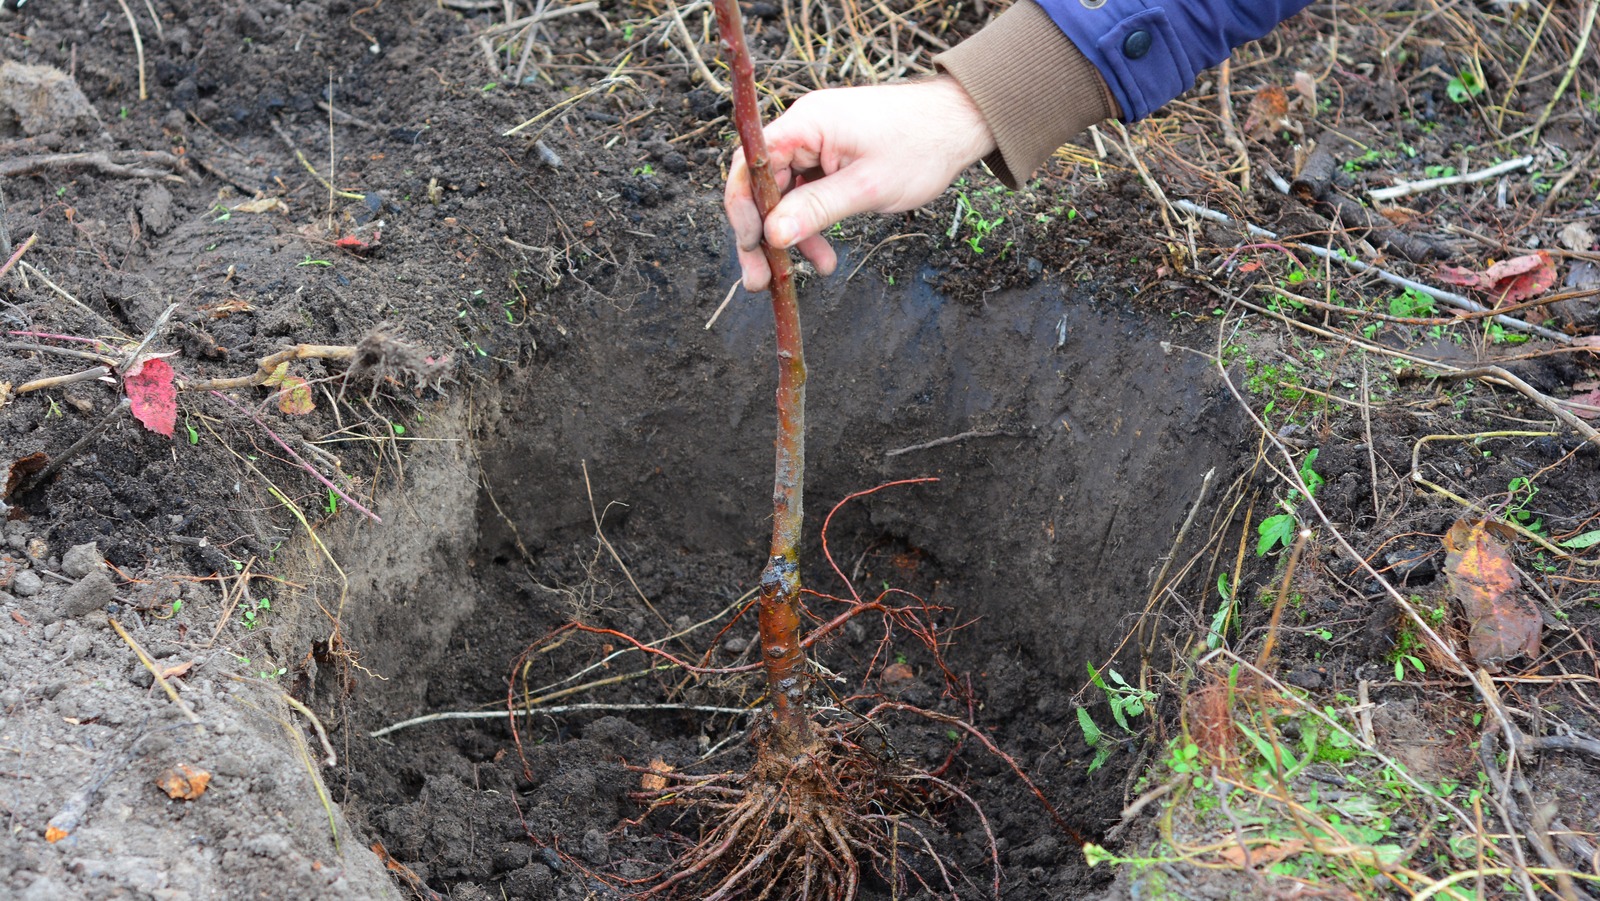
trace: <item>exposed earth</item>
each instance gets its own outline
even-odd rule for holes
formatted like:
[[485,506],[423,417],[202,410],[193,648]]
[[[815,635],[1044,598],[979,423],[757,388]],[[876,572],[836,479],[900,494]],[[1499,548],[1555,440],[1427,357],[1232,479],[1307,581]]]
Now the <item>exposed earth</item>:
[[[767,554],[774,371],[769,307],[735,284],[719,190],[732,147],[727,105],[683,48],[716,61],[704,9],[624,5],[461,2],[188,4],[40,4],[1,8],[0,137],[6,243],[24,252],[0,285],[0,469],[7,472],[0,614],[0,896],[23,898],[613,898],[648,889],[704,824],[642,809],[640,768],[739,770],[760,691],[752,678],[686,678],[607,635],[560,631],[578,621],[728,667],[752,659],[753,617],[737,619]],[[1528,736],[1571,736],[1580,747],[1526,761],[1515,829],[1582,876],[1600,817],[1597,632],[1593,534],[1600,539],[1600,452],[1578,427],[1598,405],[1594,298],[1513,312],[1554,333],[1525,343],[1419,302],[1282,244],[1323,245],[1435,284],[1439,260],[1469,268],[1544,249],[1561,290],[1598,286],[1597,74],[1591,55],[1556,92],[1583,21],[1563,6],[1526,82],[1513,64],[1537,18],[1321,5],[1235,57],[1231,89],[1255,176],[1246,192],[1215,124],[1219,83],[1210,76],[1166,116],[1067,148],[1021,193],[976,170],[928,211],[844,225],[839,272],[801,285],[811,377],[805,584],[825,596],[910,591],[935,610],[953,683],[915,638],[865,618],[812,650],[846,693],[888,698],[972,722],[1029,776],[1049,808],[982,742],[915,715],[883,721],[883,755],[940,772],[974,801],[933,811],[909,881],[868,877],[867,898],[930,897],[930,854],[950,869],[950,896],[1005,898],[1258,897],[1285,889],[1246,859],[1230,870],[1178,853],[1195,791],[1167,762],[1215,693],[1216,647],[1262,662],[1311,707],[1350,711],[1371,745],[1426,781],[1474,790],[1495,710],[1405,616],[1410,603],[1464,656],[1470,627],[1450,591],[1441,541],[1459,518],[1494,514],[1542,537],[1511,536],[1544,644],[1483,671]],[[847,50],[814,52],[824,80],[917,74],[933,45],[975,30],[994,8],[895,3],[873,12],[822,4],[749,4],[762,77],[783,100],[814,84],[797,54],[870,21],[874,56],[839,76]],[[1404,213],[1368,223],[1329,198],[1513,156],[1482,83],[1524,129],[1554,97],[1529,171],[1405,199]],[[1463,864],[1450,831],[1388,819],[1387,834],[1435,878]],[[165,365],[178,380],[170,437],[122,400]],[[1280,195],[1264,172],[1304,175],[1312,137],[1339,155],[1318,199]],[[1272,873],[1346,898],[1396,891],[1369,870]],[[1138,866],[1090,868],[1082,839],[1136,859],[1164,847],[1159,891]],[[1182,197],[1270,229],[1280,240],[1213,223],[1173,223]],[[1148,696],[1135,713],[1092,682],[1087,668],[1114,669]],[[1262,520],[1288,510],[1284,547],[1257,552]],[[1469,372],[1502,365],[1567,418],[1512,387]],[[1385,350],[1456,365],[1459,378],[1382,356]],[[1393,240],[1400,231],[1435,258],[1412,264]],[[1335,532],[1383,571],[1375,578],[1339,549]],[[1322,513],[1286,487],[1298,465]],[[1444,494],[1412,482],[1418,453]],[[1491,51],[1464,84],[1467,45]],[[1364,319],[1315,307],[1339,296]]]

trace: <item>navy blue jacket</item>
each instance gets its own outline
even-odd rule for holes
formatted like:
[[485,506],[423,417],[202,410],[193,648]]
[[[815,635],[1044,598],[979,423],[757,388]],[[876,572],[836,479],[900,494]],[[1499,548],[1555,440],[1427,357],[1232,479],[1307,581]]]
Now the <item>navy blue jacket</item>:
[[1310,0],[1167,0],[1165,4],[1141,0],[1035,0],[1085,57],[1100,71],[1128,122],[1146,117],[1191,86],[1200,72],[1225,60],[1234,47],[1268,34],[1278,23],[1309,5]]

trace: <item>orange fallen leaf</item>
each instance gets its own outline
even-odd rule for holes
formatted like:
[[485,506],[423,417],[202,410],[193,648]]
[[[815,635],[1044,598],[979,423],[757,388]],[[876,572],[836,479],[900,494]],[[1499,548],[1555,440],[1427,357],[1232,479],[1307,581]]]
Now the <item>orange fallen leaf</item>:
[[916,678],[913,669],[907,664],[899,662],[886,666],[881,676],[882,682],[890,684],[908,682]]
[[155,780],[157,785],[173,799],[195,800],[205,792],[212,775],[206,770],[186,764],[179,764],[164,772]]
[[45,835],[45,840],[49,843],[55,843],[68,836],[68,832],[55,826],[48,826]]
[[673,767],[659,757],[652,760],[648,765],[650,772],[641,775],[641,787],[647,791],[662,791],[669,785],[665,775],[673,772]]
[[1471,521],[1463,519],[1454,523],[1444,538],[1446,553],[1445,571],[1451,594],[1461,605],[1468,623],[1468,644],[1471,655],[1482,666],[1493,673],[1499,671],[1501,662],[1525,654],[1535,657],[1540,649],[1541,616],[1520,592],[1520,577],[1505,545],[1494,533],[1503,532],[1504,527],[1490,521]]
[[1271,85],[1257,91],[1250,102],[1244,128],[1245,133],[1251,137],[1260,138],[1269,137],[1280,128],[1288,128],[1290,124],[1288,112],[1289,108],[1289,98],[1284,89],[1275,85]]
[[1438,277],[1448,283],[1481,290],[1497,296],[1497,304],[1518,303],[1543,293],[1556,283],[1557,277],[1556,267],[1548,252],[1542,250],[1535,253],[1517,257],[1496,263],[1481,272],[1453,266],[1440,266]]
[[166,668],[162,672],[162,677],[165,679],[177,678],[186,675],[195,666],[195,662],[191,660],[183,663]]
[[[1303,839],[1290,839],[1280,843],[1270,843],[1254,846],[1249,849],[1249,862],[1252,867],[1268,866],[1280,862],[1301,852],[1307,846]],[[1241,867],[1245,865],[1244,847],[1233,845],[1223,850],[1219,856],[1226,862],[1232,865]]]

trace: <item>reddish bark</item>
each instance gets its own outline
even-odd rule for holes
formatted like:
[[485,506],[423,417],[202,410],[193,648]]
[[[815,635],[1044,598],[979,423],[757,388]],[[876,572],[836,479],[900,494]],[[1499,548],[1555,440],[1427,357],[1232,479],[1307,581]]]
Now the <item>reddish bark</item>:
[[[798,551],[801,527],[804,466],[804,390],[806,378],[798,307],[789,252],[763,242],[762,248],[772,274],[770,288],[775,316],[779,370],[773,528],[770,559],[763,574],[758,621],[763,662],[774,712],[774,746],[782,754],[796,753],[808,743],[811,733],[806,697],[808,688],[805,657],[800,642]],[[763,221],[781,198],[769,164],[751,58],[744,36],[737,0],[716,0],[713,4],[724,51],[731,69],[735,124],[748,167],[756,206]]]

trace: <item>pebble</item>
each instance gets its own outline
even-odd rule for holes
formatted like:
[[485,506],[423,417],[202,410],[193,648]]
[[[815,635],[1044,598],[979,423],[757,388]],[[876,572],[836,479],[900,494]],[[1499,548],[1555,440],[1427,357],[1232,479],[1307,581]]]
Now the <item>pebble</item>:
[[82,579],[90,573],[103,567],[103,559],[95,543],[91,542],[72,547],[62,558],[62,572],[72,579]]
[[60,612],[66,617],[79,617],[103,609],[115,594],[115,586],[108,575],[102,570],[94,570],[65,590],[59,603]]
[[39,575],[31,570],[23,570],[16,573],[12,585],[12,592],[21,597],[31,597],[38,594],[43,589],[43,582]]

